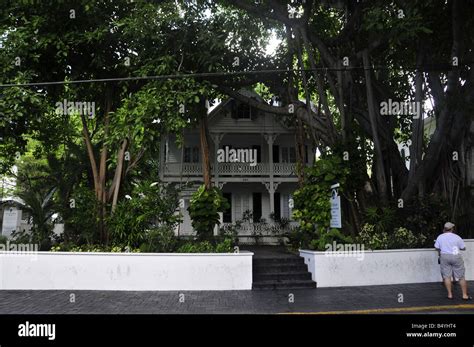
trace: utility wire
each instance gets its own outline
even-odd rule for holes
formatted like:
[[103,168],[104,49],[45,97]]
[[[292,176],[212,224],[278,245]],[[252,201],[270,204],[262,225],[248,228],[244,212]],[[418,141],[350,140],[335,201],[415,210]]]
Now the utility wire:
[[[298,73],[316,71],[337,71],[360,70],[365,70],[363,66],[354,67],[348,66],[346,67],[333,67],[335,68],[322,67],[311,69],[281,69],[259,70],[228,72],[191,73],[187,74],[173,74],[163,75],[141,76],[136,76],[113,78],[96,79],[76,80],[55,81],[47,82],[17,83],[0,84],[0,88],[19,87],[41,86],[58,85],[78,84],[89,83],[117,82],[124,81],[154,80],[173,79],[197,78],[214,77],[236,76],[243,75],[266,74],[274,74],[294,72]],[[444,65],[432,66],[423,66],[408,68],[401,68],[402,70],[409,71],[411,70],[416,71],[420,69],[424,72],[429,71],[447,71],[458,67],[445,64]],[[385,66],[375,66],[368,69],[369,70],[386,70],[392,68]],[[466,64],[473,64],[472,63],[464,63]]]

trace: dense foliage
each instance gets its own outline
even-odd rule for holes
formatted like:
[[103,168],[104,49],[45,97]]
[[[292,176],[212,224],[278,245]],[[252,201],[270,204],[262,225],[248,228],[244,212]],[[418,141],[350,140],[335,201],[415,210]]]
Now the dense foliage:
[[192,225],[197,234],[200,239],[207,240],[212,239],[214,227],[220,223],[219,212],[224,212],[229,206],[228,202],[223,196],[221,191],[215,187],[208,189],[203,185],[198,188],[198,189],[193,195],[190,201],[190,205],[188,209],[192,221]]
[[[175,247],[170,240],[175,204],[165,205],[166,191],[143,191],[133,185],[158,181],[159,148],[165,134],[176,135],[180,144],[184,128],[200,126],[202,143],[207,143],[205,100],[232,97],[262,112],[273,113],[279,122],[294,128],[300,189],[296,192],[294,216],[300,223],[299,234],[290,232],[296,245],[318,248],[328,240],[357,240],[358,234],[374,247],[410,246],[428,245],[446,220],[454,221],[463,237],[472,236],[474,211],[472,171],[474,92],[472,53],[474,41],[473,1],[323,1],[313,0],[285,2],[276,0],[260,1],[223,0],[215,1],[140,1],[119,0],[102,2],[80,1],[72,8],[68,2],[1,1],[0,6],[0,67],[2,84],[34,83],[28,86],[2,86],[0,90],[0,173],[18,179],[17,195],[24,199],[32,216],[33,235],[16,235],[48,246],[54,242],[52,215],[65,224],[64,242],[74,244],[113,244],[164,250]],[[205,188],[196,192],[190,211],[199,238],[209,239],[225,204],[219,193],[210,187],[209,165],[203,165]],[[329,231],[328,185],[340,182],[343,207],[343,231]],[[380,104],[389,100],[425,104],[420,118],[406,113],[382,114]],[[64,100],[95,102],[95,114],[58,114],[55,104]],[[173,78],[43,85],[33,84],[48,81],[71,82],[79,80],[135,77],[149,75],[177,75]],[[319,150],[323,157],[303,175],[303,139]],[[254,89],[264,100],[257,100],[240,93],[241,88]],[[427,134],[423,128],[428,116],[435,130]],[[209,148],[201,146],[203,160],[208,158]],[[406,144],[407,156],[401,154],[399,145]],[[274,53],[266,53],[273,38]],[[14,164],[18,165],[18,175],[11,171]],[[258,73],[267,69],[281,72]]]

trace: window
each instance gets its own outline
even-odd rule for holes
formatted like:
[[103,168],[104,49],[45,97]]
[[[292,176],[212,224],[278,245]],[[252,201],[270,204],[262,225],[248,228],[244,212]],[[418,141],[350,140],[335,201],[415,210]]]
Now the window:
[[193,147],[192,154],[192,159],[193,157],[192,161],[196,163],[199,162],[199,148],[197,147]]
[[195,146],[193,147],[185,147],[184,150],[184,158],[183,158],[185,163],[198,163],[199,161],[199,147]]
[[185,163],[187,163],[191,162],[191,148],[189,147],[185,147],[184,150],[184,159],[183,159]]
[[273,145],[273,163],[279,163],[280,161],[279,150],[279,146],[277,145]]
[[281,199],[280,197],[280,193],[276,192],[275,194],[274,192],[274,210],[275,208],[274,215],[274,219],[277,221],[281,220],[281,207],[280,203]]
[[258,116],[259,111],[256,109],[252,107],[247,104],[239,103],[234,103],[234,106],[232,106],[232,117],[236,119],[244,119],[249,120],[253,119]]
[[296,151],[294,147],[290,147],[289,150],[289,162],[291,163],[295,163],[296,161]]
[[296,161],[296,151],[295,147],[282,147],[281,150],[281,158],[283,163],[295,163]]
[[251,119],[251,109],[249,105],[245,104],[239,104],[237,108],[236,115],[237,119]]
[[262,216],[262,194],[260,193],[253,193],[253,222],[258,222],[261,220]]

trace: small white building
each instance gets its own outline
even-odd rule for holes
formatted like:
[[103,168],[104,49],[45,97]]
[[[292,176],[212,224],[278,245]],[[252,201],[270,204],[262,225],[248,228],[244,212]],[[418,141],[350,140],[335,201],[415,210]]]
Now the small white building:
[[1,235],[5,236],[9,238],[13,232],[26,231],[31,231],[31,225],[29,222],[30,216],[29,212],[25,209],[25,205],[23,201],[19,198],[15,197],[8,197],[0,199],[0,217]]
[[[208,125],[210,137],[210,152],[212,183],[222,189],[224,195],[230,203],[230,207],[221,217],[221,226],[227,227],[251,215],[250,219],[239,228],[239,237],[241,242],[253,243],[256,235],[271,235],[258,240],[263,243],[276,243],[280,240],[277,236],[279,223],[274,223],[274,220],[291,220],[292,214],[291,195],[297,188],[296,153],[295,130],[284,125],[280,116],[259,111],[230,97],[216,106],[208,115]],[[187,210],[192,193],[203,183],[199,129],[195,128],[184,130],[184,143],[181,147],[177,144],[175,135],[168,135],[161,144],[160,153],[160,177],[163,182],[181,185],[188,183],[192,186],[182,192],[183,203],[181,210],[183,221],[176,231],[179,236],[194,235],[190,217]],[[256,155],[254,162],[231,162],[227,154],[232,150],[249,150]],[[306,151],[305,162],[311,166],[315,156],[315,150],[309,142],[305,146]],[[254,98],[261,98],[255,94],[247,94]],[[223,150],[220,157],[217,150]]]

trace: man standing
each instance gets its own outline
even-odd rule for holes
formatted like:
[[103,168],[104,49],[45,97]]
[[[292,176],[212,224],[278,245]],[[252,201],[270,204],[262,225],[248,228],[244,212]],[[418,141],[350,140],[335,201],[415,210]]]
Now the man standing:
[[452,285],[451,276],[454,276],[454,280],[458,279],[462,290],[462,296],[463,300],[472,300],[472,297],[467,294],[467,284],[465,278],[465,269],[462,257],[459,251],[461,250],[465,250],[465,245],[461,237],[460,237],[454,233],[455,224],[448,222],[444,225],[444,229],[443,233],[439,235],[435,242],[435,248],[437,249],[440,256],[440,262],[441,274],[448,293],[448,299],[452,299]]

